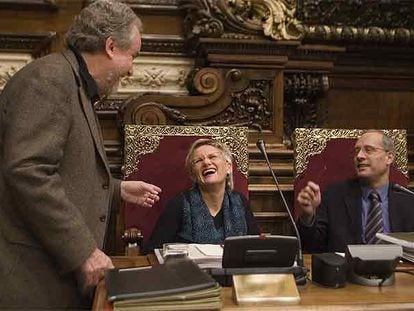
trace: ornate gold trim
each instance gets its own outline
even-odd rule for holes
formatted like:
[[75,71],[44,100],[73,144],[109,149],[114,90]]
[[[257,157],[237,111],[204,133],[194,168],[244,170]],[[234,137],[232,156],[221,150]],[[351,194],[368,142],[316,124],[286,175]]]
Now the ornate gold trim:
[[265,35],[270,37],[275,40],[296,40],[300,39],[303,35],[299,29],[300,22],[295,18],[296,10],[295,4],[290,1],[286,1],[282,0],[278,1],[270,0],[263,0],[263,4],[269,9],[268,13],[263,16],[263,24],[262,24]]
[[[319,154],[325,149],[328,140],[340,138],[357,138],[366,130],[352,129],[329,129],[307,128],[296,128],[294,132],[294,143],[295,145],[294,160],[295,175],[296,177],[304,172],[308,164],[310,157],[314,155]],[[383,130],[389,137],[393,139],[395,146],[395,164],[398,170],[408,177],[408,164],[406,130],[400,129],[394,129],[392,130]]]
[[343,25],[345,26],[327,25],[310,25],[302,23],[298,23],[297,26],[298,30],[303,34],[303,38],[309,40],[336,41],[342,41],[348,43],[371,43],[375,42],[393,44],[397,45],[411,43],[413,42],[414,29],[402,28],[367,27],[358,27]]
[[275,40],[297,40],[301,38],[302,34],[299,30],[300,22],[295,18],[296,12],[296,5],[294,1],[288,0],[219,0],[217,5],[225,15],[232,26],[237,30],[242,29],[257,32],[263,31],[263,35],[270,37]]
[[209,136],[218,141],[227,145],[233,155],[239,171],[248,178],[248,127],[220,127],[190,126],[138,125],[125,125],[125,145],[124,149],[125,157],[123,170],[126,178],[138,168],[139,160],[143,155],[154,152],[160,144],[161,139],[166,136]]

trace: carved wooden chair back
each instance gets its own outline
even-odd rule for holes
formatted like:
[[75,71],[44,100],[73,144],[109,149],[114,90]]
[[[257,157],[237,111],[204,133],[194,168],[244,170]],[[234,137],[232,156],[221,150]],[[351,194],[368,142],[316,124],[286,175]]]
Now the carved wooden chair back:
[[159,186],[162,190],[160,200],[150,209],[137,208],[132,204],[124,204],[124,228],[140,228],[144,241],[149,238],[159,216],[168,200],[180,192],[189,188],[192,184],[191,179],[185,168],[185,158],[191,145],[196,139],[209,137],[227,145],[233,156],[233,166],[234,188],[248,197],[248,155],[247,142],[248,127],[214,127],[192,126],[146,125],[125,125],[124,130],[125,134],[124,141],[124,180],[142,180]]

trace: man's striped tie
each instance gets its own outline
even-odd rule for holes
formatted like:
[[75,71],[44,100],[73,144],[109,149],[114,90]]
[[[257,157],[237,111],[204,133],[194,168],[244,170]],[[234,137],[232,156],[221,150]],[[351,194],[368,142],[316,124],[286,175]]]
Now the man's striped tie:
[[378,240],[375,235],[378,232],[383,232],[384,228],[381,204],[379,195],[376,191],[372,191],[368,197],[371,203],[369,209],[367,216],[365,232],[365,239],[367,244],[376,244],[380,241]]

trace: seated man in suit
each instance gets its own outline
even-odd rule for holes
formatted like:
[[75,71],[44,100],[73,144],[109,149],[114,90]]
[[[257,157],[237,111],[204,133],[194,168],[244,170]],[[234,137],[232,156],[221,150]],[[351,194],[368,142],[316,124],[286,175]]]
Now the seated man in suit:
[[354,152],[354,161],[357,174],[357,178],[337,183],[328,187],[322,196],[318,185],[310,181],[300,192],[297,197],[301,210],[298,226],[304,250],[311,252],[318,252],[335,251],[344,252],[347,245],[352,244],[374,244],[379,242],[375,236],[376,232],[393,232],[414,231],[414,195],[402,190],[397,186],[389,182],[390,167],[394,160],[395,156],[393,141],[381,131],[371,130],[364,133],[356,142]]
[[165,243],[199,243],[222,244],[226,237],[260,233],[258,226],[250,209],[246,198],[240,193],[233,190],[232,163],[231,153],[226,146],[211,139],[198,139],[193,143],[186,157],[186,167],[194,183],[193,187],[179,194],[168,202],[163,212],[160,216],[150,239],[144,248],[144,253],[160,247]]

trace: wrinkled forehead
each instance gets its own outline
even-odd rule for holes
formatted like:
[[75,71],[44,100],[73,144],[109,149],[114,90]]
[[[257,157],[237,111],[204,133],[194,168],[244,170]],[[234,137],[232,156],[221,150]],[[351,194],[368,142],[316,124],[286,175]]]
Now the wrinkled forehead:
[[218,148],[214,146],[210,145],[203,145],[196,148],[193,153],[193,157],[196,157],[202,155],[207,155],[215,153],[221,153],[221,150]]
[[381,147],[382,149],[383,145],[383,134],[376,132],[371,132],[363,134],[360,138],[359,138],[355,144],[356,147],[366,146]]

